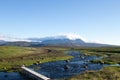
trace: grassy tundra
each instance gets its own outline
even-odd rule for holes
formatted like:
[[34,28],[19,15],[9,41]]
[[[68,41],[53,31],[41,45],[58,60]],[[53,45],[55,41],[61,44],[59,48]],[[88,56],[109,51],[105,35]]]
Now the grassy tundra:
[[64,51],[67,49],[60,48],[44,47],[39,48],[25,47],[8,46],[7,46],[1,46],[0,49],[0,70],[2,70],[9,71],[14,69],[15,71],[15,68],[20,66],[24,64],[24,65],[28,66],[33,64],[47,62],[59,60],[64,60],[72,58],[73,57],[65,54],[64,55]]
[[[66,54],[65,55],[65,51],[70,50],[76,50],[81,52],[86,55],[93,56],[93,55],[96,56],[102,57],[101,60],[95,60],[91,62],[95,63],[99,63],[103,62],[105,64],[120,64],[120,47],[113,47],[95,48],[85,48],[79,47],[73,48],[49,47],[41,47],[37,48],[29,47],[25,47],[7,46],[1,46],[0,49],[0,70],[7,71],[15,70],[18,67],[24,64],[28,66],[36,63],[40,63],[54,61],[61,60],[65,60],[73,58],[73,57]],[[97,71],[87,71],[84,73],[79,75],[73,76],[69,78],[65,79],[61,79],[64,80],[120,80],[120,75],[119,77],[120,71],[120,66],[109,66]]]
[[120,73],[120,67],[116,67],[112,66],[110,67],[106,67],[99,71],[86,71],[85,73],[75,76],[74,76],[70,78],[64,80],[120,80],[120,75],[119,77]]

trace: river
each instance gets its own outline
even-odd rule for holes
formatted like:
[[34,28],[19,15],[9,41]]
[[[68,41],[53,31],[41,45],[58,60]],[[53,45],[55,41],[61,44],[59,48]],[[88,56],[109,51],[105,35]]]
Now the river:
[[[86,71],[91,70],[98,70],[102,69],[104,65],[102,64],[98,64],[92,63],[89,61],[94,60],[99,58],[95,56],[86,56],[81,53],[77,51],[68,51],[68,53],[67,51],[68,55],[74,56],[74,58],[69,60],[63,61],[65,60],[59,61],[49,62],[36,65],[29,66],[29,68],[33,69],[37,72],[42,74],[52,79],[66,78],[76,75],[83,73]],[[27,78],[21,75],[17,72],[9,72],[11,73],[4,72],[0,72],[0,80],[27,80]]]

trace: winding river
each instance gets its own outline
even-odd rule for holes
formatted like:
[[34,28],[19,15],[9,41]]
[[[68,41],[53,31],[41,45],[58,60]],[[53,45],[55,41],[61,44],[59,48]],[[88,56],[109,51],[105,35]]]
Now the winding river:
[[[86,56],[81,53],[77,51],[67,51],[68,55],[74,56],[74,58],[69,60],[63,61],[65,60],[61,61],[57,61],[44,63],[36,65],[29,66],[29,68],[33,69],[37,72],[42,74],[52,79],[66,78],[76,75],[83,73],[86,71],[91,70],[98,70],[102,69],[104,65],[103,64],[99,64],[91,63],[90,61],[92,60],[99,59],[98,57],[94,56]],[[27,78],[26,78],[18,73],[19,72],[12,72],[8,73],[4,72],[0,72],[0,80],[27,80]]]

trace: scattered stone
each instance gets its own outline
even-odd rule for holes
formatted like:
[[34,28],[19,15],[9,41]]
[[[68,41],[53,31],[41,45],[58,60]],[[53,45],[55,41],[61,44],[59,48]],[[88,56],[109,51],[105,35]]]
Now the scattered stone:
[[85,68],[85,69],[89,67],[85,65],[83,68]]
[[104,62],[102,61],[100,61],[100,64],[104,64]]
[[48,53],[53,51],[49,49],[46,49],[46,50]]
[[36,63],[40,64],[42,62],[40,61],[36,61]]
[[67,63],[71,62],[69,61],[71,60],[66,60]]
[[65,65],[64,68],[65,69],[69,69],[71,67],[69,65]]
[[38,65],[38,63],[33,63],[34,65]]

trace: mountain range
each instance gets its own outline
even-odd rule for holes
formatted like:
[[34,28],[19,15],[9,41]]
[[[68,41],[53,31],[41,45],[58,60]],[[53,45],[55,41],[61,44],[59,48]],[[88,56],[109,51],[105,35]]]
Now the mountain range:
[[17,40],[13,41],[7,40],[8,41],[4,40],[6,39],[0,40],[0,45],[3,46],[3,45],[10,46],[67,46],[72,47],[76,46],[89,47],[101,47],[106,46],[110,46],[112,45],[98,43],[94,43],[86,42],[84,38],[83,38],[78,35],[61,35],[57,36],[48,37],[40,38],[29,38],[22,40]]

